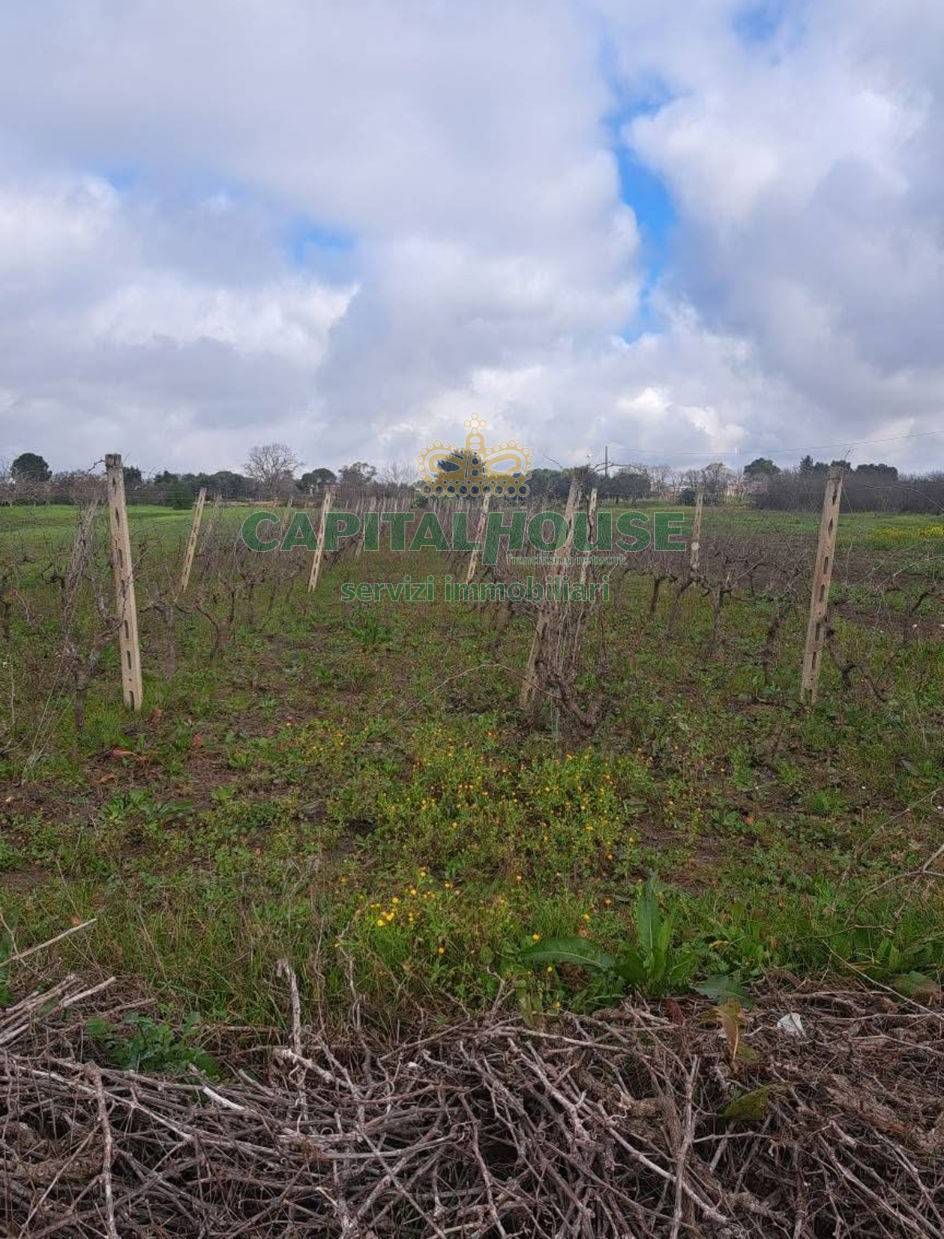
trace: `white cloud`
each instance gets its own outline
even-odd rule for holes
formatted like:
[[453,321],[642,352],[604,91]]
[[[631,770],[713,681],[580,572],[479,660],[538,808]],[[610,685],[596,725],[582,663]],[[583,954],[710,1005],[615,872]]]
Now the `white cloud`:
[[[311,464],[411,456],[428,437],[447,437],[474,410],[489,418],[497,437],[526,439],[538,458],[598,458],[605,442],[629,457],[692,461],[723,453],[732,459],[944,427],[944,235],[939,151],[944,73],[944,11],[931,0],[792,0],[770,37],[747,37],[742,0],[698,0],[668,8],[651,0],[491,0],[464,6],[299,0],[130,0],[120,5],[89,0],[11,1],[0,14],[0,453],[35,448],[61,468],[118,449],[147,467],[237,466],[253,441],[287,438]],[[667,184],[678,217],[654,293],[647,238],[621,196],[610,115],[622,115],[619,138]],[[926,466],[933,438],[860,453]],[[307,219],[317,241],[298,259]]]
[[89,310],[88,329],[95,346],[147,346],[165,340],[181,347],[206,341],[224,345],[242,354],[268,354],[314,372],[327,351],[330,328],[343,316],[356,289],[325,289],[295,278],[245,292],[228,288],[194,286],[183,283],[177,273],[163,273],[113,292]]
[[[803,420],[788,432],[793,441],[880,437],[909,413],[918,428],[944,427],[944,357],[941,315],[944,293],[944,239],[941,210],[942,170],[932,156],[943,119],[940,92],[944,12],[931,2],[895,6],[832,0],[826,4],[789,6],[786,27],[768,49],[737,41],[730,28],[714,28],[700,53],[663,50],[677,96],[656,114],[638,118],[627,127],[627,140],[664,176],[678,205],[680,254],[669,281],[709,322],[720,323],[752,342],[758,366],[792,386]],[[928,442],[889,449],[901,460],[927,464]],[[624,70],[642,72],[630,46],[626,43]],[[651,44],[644,55],[660,60],[660,48]]]

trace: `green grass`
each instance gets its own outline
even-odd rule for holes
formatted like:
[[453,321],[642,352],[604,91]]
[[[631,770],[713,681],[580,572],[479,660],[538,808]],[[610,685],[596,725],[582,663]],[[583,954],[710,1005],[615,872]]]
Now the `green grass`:
[[[939,546],[944,535],[944,517],[916,514],[889,514],[878,512],[843,512],[838,533],[839,545],[881,546],[891,544],[897,546],[914,547],[928,540],[936,541]],[[791,511],[761,510],[737,503],[727,503],[717,507],[705,507],[704,512],[704,528],[706,532],[732,532],[743,535],[805,534],[815,536],[821,515],[818,511]],[[642,501],[637,505],[641,511],[681,510],[663,501]],[[692,508],[681,509],[691,516]]]
[[[41,537],[50,534],[63,538],[71,538],[76,518],[76,507],[56,504],[23,507],[0,506],[0,538],[19,536],[26,534]],[[159,530],[171,530],[177,533],[188,531],[193,513],[156,505],[132,505],[128,507],[129,524],[132,531],[153,533]]]
[[[197,615],[181,622],[177,672],[164,678],[157,616],[142,613],[146,702],[140,716],[122,710],[113,651],[93,684],[81,734],[64,702],[46,713],[49,739],[27,771],[20,757],[41,703],[16,679],[0,769],[0,897],[5,937],[20,949],[93,916],[96,925],[57,946],[58,967],[96,967],[144,982],[175,1008],[211,1019],[273,1021],[285,1009],[275,963],[287,955],[302,978],[305,1001],[344,1007],[349,977],[384,1018],[407,1006],[482,1005],[509,988],[529,1010],[594,1004],[605,997],[593,980],[566,965],[531,967],[522,954],[537,941],[580,935],[614,952],[633,935],[638,889],[655,870],[687,984],[723,971],[747,983],[771,970],[859,973],[888,985],[906,973],[938,977],[944,965],[942,885],[889,879],[921,865],[940,839],[943,774],[944,662],[939,638],[901,644],[894,635],[849,626],[844,637],[878,668],[891,658],[892,690],[882,703],[860,686],[841,694],[835,669],[825,666],[820,705],[811,713],[795,707],[802,625],[788,626],[768,684],[755,665],[770,610],[763,597],[729,604],[719,650],[709,654],[709,604],[691,592],[669,636],[665,600],[650,621],[648,582],[630,576],[606,609],[606,671],[591,633],[582,692],[604,680],[608,709],[593,735],[581,737],[547,714],[530,726],[515,705],[532,626],[523,615],[498,632],[492,611],[445,605],[368,607],[340,602],[340,582],[443,571],[436,558],[368,556],[327,569],[312,601],[299,588],[236,628],[220,659],[207,661],[208,627]],[[69,537],[70,510],[0,511],[0,534]],[[184,539],[191,514],[131,508],[132,538]],[[876,537],[885,529],[919,531],[899,544],[914,550],[927,518],[843,516],[847,536]],[[723,512],[705,518],[753,530],[790,527],[783,514]]]

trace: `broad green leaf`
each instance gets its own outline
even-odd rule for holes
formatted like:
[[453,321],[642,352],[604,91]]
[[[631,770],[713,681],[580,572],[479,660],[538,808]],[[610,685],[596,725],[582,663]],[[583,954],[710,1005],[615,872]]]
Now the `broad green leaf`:
[[941,989],[937,982],[932,978],[920,972],[914,971],[895,975],[891,980],[891,985],[899,994],[909,998],[932,998],[940,995]]
[[524,949],[521,953],[521,961],[532,966],[562,964],[569,964],[601,972],[613,970],[616,962],[613,956],[608,954],[595,944],[580,937],[551,939],[538,943]]
[[645,962],[636,948],[632,946],[626,946],[620,953],[615,963],[615,970],[628,986],[638,989],[644,988],[648,979],[648,973]]
[[774,1087],[768,1085],[759,1087],[732,1100],[721,1112],[721,1117],[730,1120],[756,1121],[764,1118],[767,1112],[769,1101]]
[[671,951],[671,942],[673,929],[671,920],[666,918],[660,922],[657,931],[653,958],[654,972],[658,978],[663,978],[667,970]]
[[657,887],[655,876],[651,874],[640,891],[636,902],[635,917],[640,945],[644,953],[651,955],[655,954],[661,927],[661,916],[658,902]]
[[747,994],[743,985],[731,976],[720,974],[705,979],[692,985],[693,990],[720,1004],[728,999],[733,998],[743,1005],[747,1002]]

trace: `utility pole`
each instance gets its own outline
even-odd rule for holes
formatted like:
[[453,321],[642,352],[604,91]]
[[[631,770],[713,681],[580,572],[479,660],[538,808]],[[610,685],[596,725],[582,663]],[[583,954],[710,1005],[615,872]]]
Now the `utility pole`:
[[605,478],[608,478],[608,445],[605,445],[604,450],[604,474]]

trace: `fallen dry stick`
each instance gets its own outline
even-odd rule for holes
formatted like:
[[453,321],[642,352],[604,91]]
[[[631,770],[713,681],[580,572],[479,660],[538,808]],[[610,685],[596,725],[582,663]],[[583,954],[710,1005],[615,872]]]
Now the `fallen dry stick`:
[[[683,1000],[670,1018],[660,1003],[635,1001],[613,1011],[531,1025],[502,1010],[446,1029],[425,1028],[393,1044],[351,1025],[343,1044],[303,1025],[288,966],[289,1045],[254,1052],[251,1070],[235,1051],[220,1080],[158,1077],[91,1064],[94,1048],[81,1031],[89,1014],[108,1015],[107,992],[72,977],[0,1015],[7,1044],[0,1052],[0,1229],[12,1235],[109,1236],[454,1236],[619,1239],[632,1235],[725,1237],[938,1236],[944,1233],[944,1020],[938,1010],[918,1011],[866,990],[765,992],[744,1016],[740,1040],[754,1052],[749,1061],[732,1060],[715,1010],[704,1000]],[[777,1020],[789,1010],[800,1015],[804,1037],[777,1030]]]

